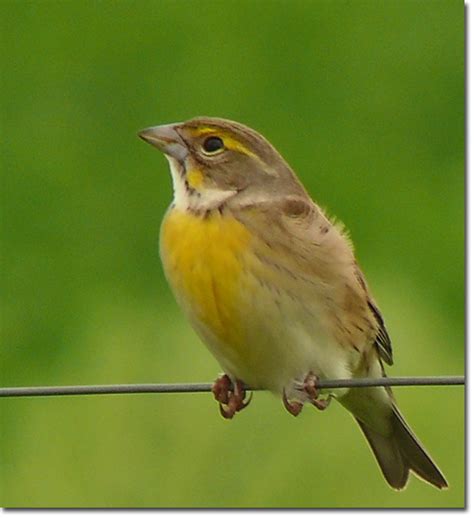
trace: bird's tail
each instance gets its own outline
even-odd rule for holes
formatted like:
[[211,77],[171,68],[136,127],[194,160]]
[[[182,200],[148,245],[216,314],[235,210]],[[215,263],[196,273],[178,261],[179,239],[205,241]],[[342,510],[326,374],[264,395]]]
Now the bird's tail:
[[400,413],[394,402],[392,400],[392,411],[386,418],[391,421],[388,427],[389,433],[384,435],[370,427],[356,416],[356,420],[361,428],[374,454],[384,476],[390,486],[398,490],[403,489],[406,485],[410,469],[422,479],[440,489],[448,487],[448,483],[439,469],[430,457]]

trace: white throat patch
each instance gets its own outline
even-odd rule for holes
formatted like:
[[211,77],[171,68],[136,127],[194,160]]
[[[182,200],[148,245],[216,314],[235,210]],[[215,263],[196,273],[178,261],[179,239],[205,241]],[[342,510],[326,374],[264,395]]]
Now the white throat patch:
[[171,156],[165,155],[169,163],[172,178],[174,195],[174,203],[177,208],[184,210],[188,208],[189,204],[189,196],[186,187],[183,168],[179,162]]

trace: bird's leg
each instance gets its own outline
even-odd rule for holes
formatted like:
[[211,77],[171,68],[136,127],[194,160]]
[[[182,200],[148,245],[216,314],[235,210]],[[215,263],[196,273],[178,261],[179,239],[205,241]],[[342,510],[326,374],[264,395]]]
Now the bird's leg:
[[229,400],[229,392],[231,391],[232,383],[228,375],[224,374],[217,379],[214,383],[211,390],[216,400],[221,404],[227,404]]
[[251,397],[245,402],[246,394],[242,380],[235,380],[234,384],[228,375],[224,374],[216,380],[212,387],[212,391],[216,400],[218,401],[221,414],[225,419],[230,419],[238,412],[242,410],[250,403]]
[[308,395],[310,403],[320,410],[325,410],[329,406],[331,399],[330,395],[325,399],[320,397],[320,392],[317,385],[318,381],[317,376],[313,373],[309,372],[305,378],[302,385],[302,390]]

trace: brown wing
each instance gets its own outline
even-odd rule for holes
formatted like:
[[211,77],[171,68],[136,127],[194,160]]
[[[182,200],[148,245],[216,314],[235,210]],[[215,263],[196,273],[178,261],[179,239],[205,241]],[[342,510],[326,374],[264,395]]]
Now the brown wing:
[[248,206],[248,211],[241,206],[238,215],[248,227],[253,227],[253,233],[260,236],[261,240],[267,243],[266,254],[272,254],[272,261],[294,277],[293,288],[298,290],[297,295],[305,289],[303,284],[296,281],[303,278],[309,288],[317,290],[319,296],[325,299],[331,325],[340,343],[359,350],[362,343],[374,344],[380,357],[388,364],[392,364],[391,344],[380,313],[370,295],[363,276],[358,267],[353,254],[350,241],[340,226],[333,224],[309,198],[298,196],[289,196]]
[[[360,269],[354,259],[356,277],[359,284],[362,288],[365,294],[364,298],[368,307],[376,322],[376,333],[374,343],[382,360],[389,365],[393,365],[393,355],[391,341],[389,336],[381,313],[370,294],[366,281]],[[307,218],[311,213],[310,206],[314,207],[314,203],[308,204],[307,201],[299,199],[296,201],[290,199],[285,203],[284,208],[286,213],[292,216],[296,215],[305,215]],[[324,234],[333,226],[321,212],[315,217],[318,220],[320,236],[324,238]],[[343,237],[347,243],[348,239],[343,235]],[[340,233],[344,231],[336,228]]]
[[356,264],[356,275],[359,282],[367,294],[367,301],[369,308],[377,322],[377,331],[375,339],[375,344],[382,360],[389,365],[393,365],[393,352],[390,338],[386,329],[382,314],[369,294],[367,285],[364,277],[358,266]]

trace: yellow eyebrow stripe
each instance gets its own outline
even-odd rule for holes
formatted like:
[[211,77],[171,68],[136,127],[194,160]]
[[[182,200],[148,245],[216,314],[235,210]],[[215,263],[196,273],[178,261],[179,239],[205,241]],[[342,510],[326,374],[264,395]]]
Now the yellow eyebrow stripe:
[[238,140],[234,138],[231,134],[227,132],[214,127],[198,127],[191,130],[192,135],[197,137],[209,134],[214,134],[220,137],[223,141],[226,148],[232,150],[237,151],[260,160],[259,157]]
[[252,157],[257,158],[260,160],[257,156],[239,141],[235,139],[230,136],[225,136],[224,134],[223,138],[224,144],[226,148],[232,150],[237,151]]
[[216,128],[208,127],[195,127],[193,128],[189,128],[189,130],[188,130],[192,135],[196,137],[201,136],[212,133],[220,133],[218,129],[217,131]]

